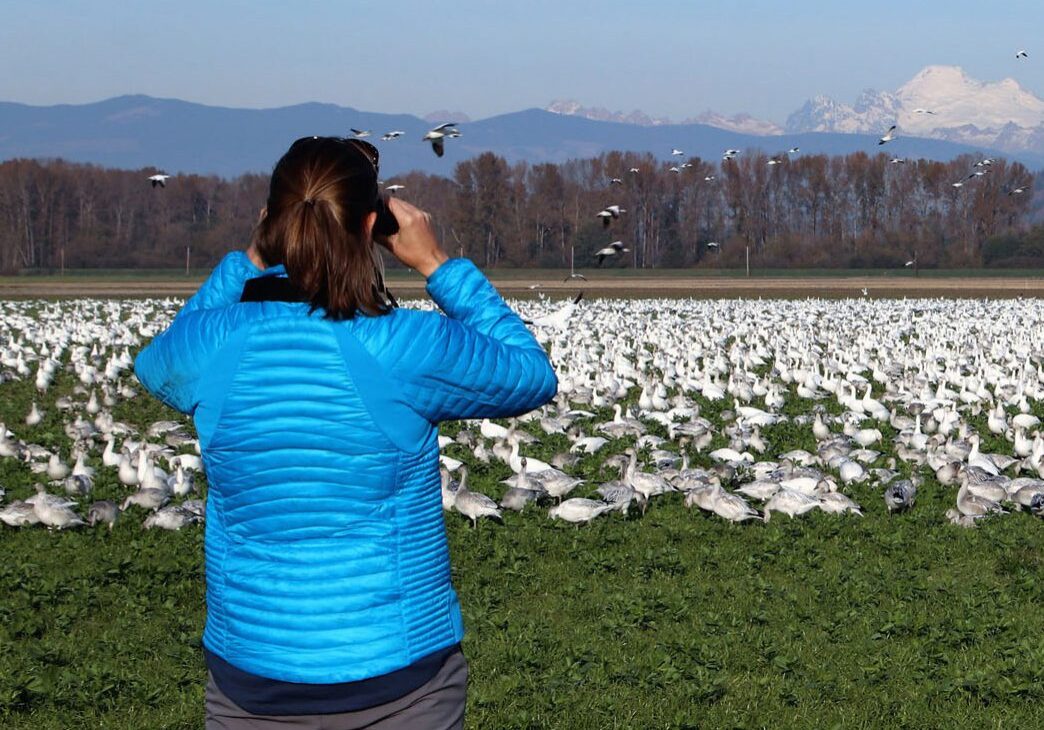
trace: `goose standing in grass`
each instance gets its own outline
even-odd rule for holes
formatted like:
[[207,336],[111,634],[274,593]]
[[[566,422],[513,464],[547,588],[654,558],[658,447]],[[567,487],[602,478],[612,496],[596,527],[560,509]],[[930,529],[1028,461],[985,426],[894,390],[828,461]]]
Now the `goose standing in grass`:
[[30,426],[34,426],[40,423],[43,417],[35,400],[32,404],[31,409],[25,420],[26,425]]
[[839,492],[829,489],[824,486],[826,482],[822,482],[816,487],[815,496],[820,502],[819,506],[821,510],[828,513],[841,514],[850,512],[862,517],[861,507],[849,497]]
[[644,516],[648,503],[648,499],[645,494],[622,482],[617,481],[601,485],[596,491],[602,498],[604,502],[626,515],[632,503],[636,503]]
[[917,489],[911,480],[900,480],[892,483],[887,486],[884,493],[884,500],[889,513],[906,511],[912,508],[916,500]]
[[147,510],[154,511],[165,505],[171,497],[165,489],[151,488],[140,489],[126,498],[120,507],[121,511],[126,511],[130,505],[135,505]]
[[32,504],[35,515],[39,522],[49,528],[65,529],[79,526],[84,524],[82,518],[72,510],[77,506],[77,502],[58,496],[47,493],[42,485],[37,485],[37,493],[24,501]]
[[550,464],[532,457],[521,457],[519,451],[519,443],[516,441],[512,443],[508,461],[510,468],[517,474],[521,472],[523,468],[523,461],[525,461],[525,467],[531,475],[537,474],[554,469]]
[[963,515],[975,517],[981,517],[990,514],[1004,514],[1005,512],[1000,503],[975,495],[970,491],[967,483],[963,483],[958,491],[957,498],[957,508]]
[[740,495],[728,492],[719,486],[713,490],[710,501],[711,511],[715,514],[731,522],[740,522],[752,519],[761,520],[762,516],[759,512],[751,507]]
[[157,510],[146,517],[143,523],[143,529],[157,528],[172,531],[176,531],[188,525],[202,522],[201,518],[194,513],[178,505],[170,505]]
[[[561,502],[563,497],[571,492],[585,480],[572,477],[557,469],[552,468],[536,474],[533,480],[550,496]],[[527,463],[527,459],[523,459],[523,464]],[[519,476],[521,480],[521,471]]]
[[454,507],[459,483],[453,481],[449,471],[444,468],[440,468],[441,494],[441,498],[443,510],[451,512]]
[[19,500],[15,500],[8,504],[3,506],[0,510],[0,522],[2,522],[10,527],[20,527],[32,525],[39,523],[40,519],[35,510],[35,505],[27,501]]
[[53,481],[58,481],[63,479],[70,474],[70,467],[61,460],[58,454],[52,454],[46,467],[46,473],[48,478]]
[[457,488],[453,506],[458,512],[466,516],[472,523],[473,528],[477,528],[478,519],[484,517],[502,521],[502,515],[495,501],[484,494],[470,491],[466,484],[468,473],[467,467],[461,467],[459,484]]
[[768,499],[763,508],[763,518],[766,523],[770,521],[770,513],[774,511],[786,514],[792,518],[812,510],[820,506],[820,501],[816,498],[784,487],[780,489]]
[[548,513],[550,518],[563,520],[577,525],[590,522],[602,514],[614,509],[615,505],[584,498],[571,498],[551,508]]
[[87,521],[90,526],[94,526],[98,524],[107,524],[111,531],[120,514],[120,510],[116,503],[110,500],[100,500],[91,504],[87,512],[88,519]]
[[647,499],[674,491],[673,487],[663,477],[658,474],[644,472],[637,470],[637,452],[633,449],[628,449],[629,459],[623,481],[637,491],[642,493]]

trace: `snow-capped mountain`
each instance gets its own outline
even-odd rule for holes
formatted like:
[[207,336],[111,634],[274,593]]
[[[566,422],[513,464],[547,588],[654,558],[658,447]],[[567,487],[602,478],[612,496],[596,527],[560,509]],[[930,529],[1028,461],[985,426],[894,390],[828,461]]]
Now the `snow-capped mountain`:
[[601,107],[586,107],[576,100],[554,100],[545,109],[546,111],[569,116],[576,116],[599,121],[605,121],[643,126],[659,126],[675,124],[702,124],[721,129],[747,134],[766,136],[783,134],[783,129],[776,123],[755,118],[748,114],[739,114],[729,117],[710,110],[706,111],[695,117],[676,122],[666,117],[653,117],[639,110],[635,110],[629,113],[611,111]]
[[783,135],[783,129],[777,123],[756,118],[748,114],[743,113],[728,117],[722,114],[709,110],[687,120],[683,123],[696,123],[745,134],[765,136]]
[[882,133],[893,124],[898,124],[900,134],[940,139],[1016,152],[1044,152],[1044,100],[1021,88],[1017,81],[1009,78],[996,82],[982,82],[968,76],[961,68],[953,66],[928,66],[894,92],[864,91],[854,105],[849,106],[824,96],[817,96],[788,117],[785,127],[788,133],[813,132]]
[[652,117],[639,110],[635,110],[629,113],[613,111],[600,107],[586,107],[576,100],[554,100],[544,109],[547,111],[568,116],[576,116],[592,120],[613,122],[643,126],[657,126],[671,124],[671,120],[664,118]]

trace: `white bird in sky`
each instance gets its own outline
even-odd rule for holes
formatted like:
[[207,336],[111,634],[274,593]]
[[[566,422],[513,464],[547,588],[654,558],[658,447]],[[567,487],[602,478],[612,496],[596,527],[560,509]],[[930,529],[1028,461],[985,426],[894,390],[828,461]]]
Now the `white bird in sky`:
[[681,156],[685,153],[681,150],[676,148],[672,148],[671,155],[674,156]]
[[892,125],[888,130],[885,135],[881,137],[878,143],[880,145],[893,141],[896,138],[894,133],[898,125]]
[[797,147],[793,147],[788,150],[788,154],[795,154],[799,152],[801,148]]
[[773,166],[778,165],[783,163],[783,160],[778,158],[773,158],[767,161],[768,166]]
[[386,185],[384,189],[388,192],[393,194],[398,191],[405,189],[405,186],[401,184],[392,184],[390,185]]
[[723,160],[727,160],[732,159],[739,154],[739,150],[735,149],[727,149],[723,154]]
[[405,132],[397,130],[395,131],[390,131],[382,135],[381,139],[384,141],[391,141],[397,139],[405,134]]
[[447,137],[460,137],[460,132],[455,127],[454,123],[443,123],[430,130],[423,136],[422,141],[430,141],[434,152],[438,157],[442,157],[444,153],[444,139]]
[[716,180],[716,176],[714,175],[707,175],[709,176],[705,176],[704,181],[710,182]]
[[623,241],[614,241],[607,246],[594,253],[598,260],[598,266],[600,267],[606,258],[618,255],[625,252],[629,252],[631,250],[624,247]]
[[915,262],[912,260],[908,260],[904,265],[904,267],[908,267],[913,266]]
[[1008,193],[1009,197],[1010,196],[1021,194],[1025,192],[1026,188],[1021,186],[1012,189]]
[[928,114],[933,115],[937,113],[933,111],[923,108],[917,108],[913,110],[913,113],[918,114]]
[[154,174],[156,175],[149,176],[148,179],[151,183],[151,184],[154,189],[157,185],[161,187],[165,187],[166,180],[170,179],[172,177],[170,175],[162,174]]
[[609,184],[612,185],[616,184],[617,185],[622,185],[623,183],[622,179],[618,178],[610,178]]
[[621,214],[627,212],[618,205],[614,204],[606,207],[595,216],[601,218],[604,227],[608,227],[612,220],[619,218]]
[[888,161],[892,164],[902,164],[906,163],[906,159],[904,158],[899,157],[895,157]]
[[680,168],[676,166],[673,166],[669,168],[669,172],[680,173]]
[[720,244],[715,241],[711,241],[706,244],[707,248],[716,248],[714,249],[720,248]]
[[636,167],[633,167],[629,169],[630,174],[631,173],[636,174],[640,172],[640,169]]
[[355,138],[363,138],[367,137],[371,135],[371,130],[362,130],[353,128],[349,128]]
[[1027,51],[1023,50],[1019,50],[1015,55],[1016,59],[1021,59],[1028,58],[1028,54]]

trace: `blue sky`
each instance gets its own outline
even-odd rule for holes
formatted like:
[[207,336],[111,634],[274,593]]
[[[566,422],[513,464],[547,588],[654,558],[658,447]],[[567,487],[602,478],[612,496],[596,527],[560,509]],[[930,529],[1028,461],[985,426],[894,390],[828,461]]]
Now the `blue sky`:
[[[697,2],[528,0],[523,2],[324,0],[198,0],[131,2],[68,0],[4,0],[0,39],[0,100],[38,104],[81,103],[132,92],[228,106],[265,107],[320,100],[372,111],[425,113],[438,109],[461,110],[475,118],[545,104],[555,98],[572,98],[589,105],[681,118],[709,109],[732,113],[743,111],[778,121],[819,92],[850,103],[863,88],[895,89],[927,64],[958,64],[975,78],[994,81],[1010,75],[1031,92],[1044,95],[1044,0],[1007,0],[1003,3],[927,0],[856,2],[749,1]],[[1031,58],[1017,63],[1015,50],[1027,48]]]

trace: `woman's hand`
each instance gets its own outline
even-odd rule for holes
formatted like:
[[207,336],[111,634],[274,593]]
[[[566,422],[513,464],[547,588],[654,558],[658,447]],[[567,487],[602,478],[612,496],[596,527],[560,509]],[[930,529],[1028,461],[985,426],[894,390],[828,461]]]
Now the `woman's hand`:
[[389,211],[395,216],[400,230],[392,236],[374,239],[378,243],[384,246],[403,264],[417,271],[427,278],[444,262],[449,258],[438,242],[428,213],[393,196],[388,201]]

